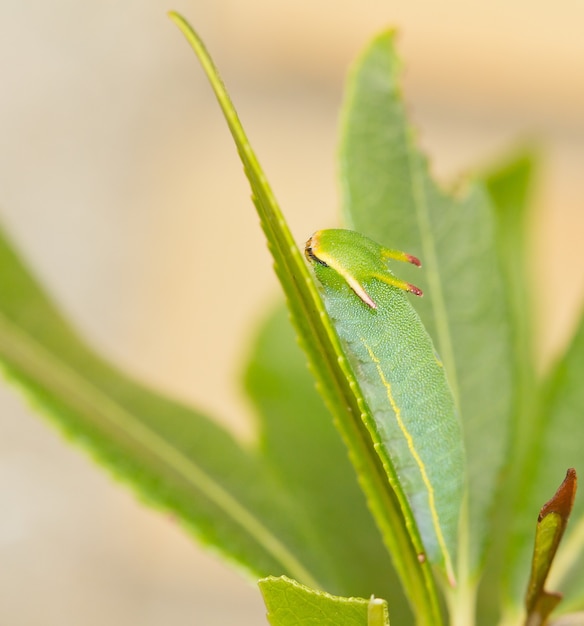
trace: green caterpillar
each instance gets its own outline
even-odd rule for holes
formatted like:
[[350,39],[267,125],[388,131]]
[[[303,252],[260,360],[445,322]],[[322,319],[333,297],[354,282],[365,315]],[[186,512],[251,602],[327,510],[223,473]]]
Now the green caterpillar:
[[367,405],[364,416],[390,480],[404,507],[409,508],[415,520],[426,551],[422,557],[442,566],[450,582],[454,584],[454,568],[460,513],[464,489],[464,455],[460,422],[443,366],[421,321],[407,299],[405,291],[421,295],[420,289],[395,277],[387,268],[387,259],[393,259],[421,265],[416,257],[386,248],[353,231],[333,229],[316,232],[306,243],[305,255],[313,267],[327,311],[334,324],[346,357],[354,372]]

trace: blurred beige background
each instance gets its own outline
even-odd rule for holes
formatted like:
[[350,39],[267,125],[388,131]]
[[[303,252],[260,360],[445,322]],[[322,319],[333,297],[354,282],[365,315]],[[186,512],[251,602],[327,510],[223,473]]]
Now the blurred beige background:
[[[415,0],[281,3],[258,0],[84,2],[0,2],[0,219],[75,323],[100,350],[145,380],[217,415],[243,435],[250,432],[237,381],[251,329],[278,292],[235,151],[194,56],[164,12],[181,9],[201,32],[220,67],[254,145],[300,243],[316,228],[334,224],[336,207],[335,162],[337,115],[346,67],[370,37],[388,24],[400,27],[407,99],[423,144],[442,180],[451,180],[467,169],[485,164],[526,135],[538,137],[545,156],[538,193],[533,264],[542,311],[539,333],[543,360],[557,351],[574,320],[584,285],[584,36],[584,4],[576,0],[536,3],[525,0],[486,2]],[[196,546],[169,520],[146,509],[68,446],[27,408],[12,389],[0,385],[0,626],[103,625],[263,624],[264,609],[256,589]]]

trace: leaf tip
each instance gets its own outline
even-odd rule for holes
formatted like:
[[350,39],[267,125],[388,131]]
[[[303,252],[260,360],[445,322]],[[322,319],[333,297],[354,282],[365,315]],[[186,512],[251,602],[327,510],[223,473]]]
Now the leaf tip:
[[552,513],[558,513],[566,522],[572,509],[577,487],[577,474],[575,468],[568,468],[565,479],[559,487],[554,495],[549,501],[544,504],[539,513],[538,519],[539,523],[543,518]]

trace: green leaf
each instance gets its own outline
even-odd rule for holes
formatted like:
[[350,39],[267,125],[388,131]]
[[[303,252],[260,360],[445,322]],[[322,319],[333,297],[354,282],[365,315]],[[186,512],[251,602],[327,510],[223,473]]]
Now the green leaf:
[[504,276],[509,294],[517,337],[515,346],[521,351],[522,367],[533,369],[533,350],[531,310],[533,305],[531,301],[526,269],[529,241],[529,228],[530,208],[536,165],[536,159],[532,150],[526,149],[513,155],[483,174],[484,183],[492,201],[497,219],[497,242],[500,258],[504,268]]
[[411,305],[404,289],[412,287],[406,285],[396,286],[396,278],[387,268],[387,258],[402,258],[402,253],[384,249],[375,242],[354,231],[330,229],[316,232],[307,243],[307,251],[321,288],[327,309],[341,340],[346,356],[354,371],[367,404],[364,418],[396,493],[404,496],[404,508],[410,508],[416,521],[425,550],[419,556],[428,560],[445,574],[451,586],[455,586],[456,577],[454,568],[465,479],[464,455],[461,426],[444,370],[429,336]]
[[[574,467],[578,473],[584,472],[584,457],[582,449],[584,438],[584,385],[584,315],[572,343],[550,376],[533,422],[535,442],[518,491],[516,512],[510,538],[506,573],[507,609],[510,613],[518,607],[527,584],[531,538],[530,521],[537,512],[539,504],[552,489],[568,467]],[[560,607],[561,611],[584,610],[584,500],[577,497],[565,538],[559,550],[549,577],[549,585],[563,593],[564,599]]]
[[258,581],[268,612],[267,616],[269,623],[273,626],[350,626],[389,626],[388,607],[385,601],[372,597],[368,599],[339,597],[313,590],[285,577],[276,578],[271,577]]
[[484,172],[481,177],[484,181],[495,209],[497,229],[497,245],[510,307],[513,348],[514,384],[513,414],[510,450],[513,450],[513,461],[507,469],[503,486],[495,511],[495,526],[489,552],[489,563],[484,573],[481,585],[478,614],[482,623],[487,624],[495,623],[499,606],[492,600],[503,595],[502,587],[508,567],[506,554],[509,528],[512,522],[518,490],[523,479],[525,461],[533,447],[534,430],[533,426],[534,412],[537,405],[537,384],[535,370],[532,305],[527,274],[528,261],[530,208],[536,159],[534,153],[527,148],[513,154]]
[[559,545],[565,530],[572,508],[576,491],[577,482],[575,469],[569,469],[564,480],[553,497],[541,509],[537,523],[530,579],[528,584],[525,603],[527,615],[526,623],[530,626],[538,626],[546,623],[549,615],[561,600],[562,596],[556,592],[549,592],[545,590],[544,586]]
[[169,511],[204,543],[211,545],[255,576],[271,573],[285,573],[307,580],[326,579],[319,554],[309,523],[258,458],[245,451],[231,436],[202,415],[147,389],[115,369],[92,352],[76,335],[38,286],[0,233],[0,363],[7,377],[24,389],[30,400],[56,424],[67,437],[83,447],[118,478],[128,483],[150,504]]
[[185,20],[174,12],[171,17],[181,30],[198,57],[208,77],[235,142],[252,190],[253,199],[275,263],[275,268],[285,293],[293,321],[322,393],[348,448],[370,508],[381,531],[419,623],[436,625],[442,623],[435,582],[428,562],[419,562],[415,524],[412,519],[405,520],[397,498],[387,482],[385,472],[368,432],[360,418],[363,401],[352,373],[342,358],[342,350],[313,280],[294,241],[215,67],[202,42]]
[[[490,528],[489,515],[496,499],[499,475],[506,459],[512,398],[512,365],[509,316],[502,275],[497,256],[495,221],[487,194],[479,185],[471,185],[456,196],[447,195],[431,180],[426,160],[415,146],[413,132],[409,127],[400,93],[399,76],[400,65],[394,50],[392,33],[385,33],[375,39],[353,68],[342,116],[342,138],[340,159],[344,214],[347,225],[391,248],[397,247],[419,257],[424,265],[420,274],[405,267],[401,273],[405,279],[420,286],[425,296],[414,303],[443,361],[463,419],[468,464],[470,549],[468,568],[471,573],[476,572],[482,559]],[[462,526],[461,543],[467,540],[468,527]],[[466,546],[461,547],[461,558],[467,554]]]
[[315,387],[314,380],[306,365],[306,358],[296,343],[294,332],[284,307],[279,307],[265,321],[255,342],[245,375],[245,387],[260,418],[260,453],[309,519],[324,557],[330,561],[332,570],[329,580],[339,580],[335,586],[326,585],[331,592],[347,595],[375,595],[388,598],[392,607],[392,615],[399,617],[399,624],[411,623],[411,616],[378,531],[367,508],[344,445],[332,423],[331,417]]
[[510,471],[523,466],[517,459],[522,458],[531,444],[532,419],[535,402],[534,388],[536,383],[532,309],[533,305],[530,295],[530,282],[526,269],[528,261],[530,207],[536,161],[533,151],[526,149],[514,155],[484,175],[485,184],[493,203],[497,220],[497,241],[512,318],[513,356],[515,367],[515,378],[514,437],[513,441],[514,461]]

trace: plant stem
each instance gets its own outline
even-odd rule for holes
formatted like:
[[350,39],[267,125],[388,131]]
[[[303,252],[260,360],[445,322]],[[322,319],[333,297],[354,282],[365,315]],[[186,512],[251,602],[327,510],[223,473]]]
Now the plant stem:
[[458,587],[447,594],[447,601],[449,609],[450,621],[450,626],[474,626],[476,617],[475,614],[476,608],[477,582],[466,577],[463,577],[461,572]]

